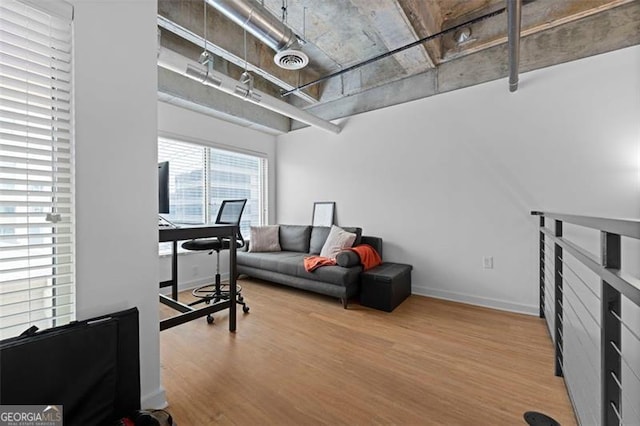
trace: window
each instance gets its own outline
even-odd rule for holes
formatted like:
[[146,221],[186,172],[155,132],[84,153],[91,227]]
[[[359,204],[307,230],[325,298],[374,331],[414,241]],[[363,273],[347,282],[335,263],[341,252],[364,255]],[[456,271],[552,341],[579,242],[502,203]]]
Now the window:
[[169,161],[169,168],[170,176],[169,180],[170,208],[170,214],[164,216],[172,222],[197,224],[204,223],[205,213],[204,194],[204,187],[205,151],[203,147],[187,143],[161,140],[159,144],[158,162]]
[[42,3],[42,7],[11,0],[0,3],[0,339],[18,335],[33,324],[42,329],[67,323],[75,317],[74,242],[74,224],[71,101],[71,5],[55,1]]
[[176,223],[200,224],[214,222],[222,201],[226,199],[248,199],[241,221],[241,232],[246,238],[249,234],[249,226],[265,224],[266,220],[266,179],[267,161],[264,157],[161,138],[159,141],[158,162],[169,161],[170,179],[170,214],[164,216],[169,220]]

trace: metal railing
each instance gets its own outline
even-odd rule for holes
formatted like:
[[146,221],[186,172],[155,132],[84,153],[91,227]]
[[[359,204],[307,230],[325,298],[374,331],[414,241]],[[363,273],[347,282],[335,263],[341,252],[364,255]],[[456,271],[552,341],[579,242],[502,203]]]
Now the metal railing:
[[[533,211],[532,215],[539,216],[539,259],[540,265],[539,292],[540,318],[546,318],[555,346],[555,374],[564,378],[577,417],[582,423],[608,425],[637,424],[640,420],[640,406],[632,392],[640,387],[640,330],[624,320],[622,313],[622,298],[628,299],[632,305],[640,306],[640,280],[622,271],[622,237],[640,240],[640,220],[621,220]],[[600,232],[600,254],[598,258],[563,236],[563,223],[592,229]],[[571,378],[565,377],[569,367],[566,357],[569,348],[568,339],[579,348],[572,348],[571,353],[580,359],[595,372],[597,384],[587,383],[588,373],[572,374]],[[600,282],[599,294],[576,269],[576,264],[583,264]],[[583,404],[583,408],[575,406],[578,395],[587,400],[598,400],[598,391],[600,404]],[[600,355],[599,366],[588,355],[590,348]],[[586,302],[587,298],[599,301],[599,312],[594,312],[593,305]],[[599,328],[599,339],[589,332],[589,328],[586,324]],[[547,227],[546,219],[553,220],[553,230]],[[627,345],[623,351],[622,340],[623,330]]]

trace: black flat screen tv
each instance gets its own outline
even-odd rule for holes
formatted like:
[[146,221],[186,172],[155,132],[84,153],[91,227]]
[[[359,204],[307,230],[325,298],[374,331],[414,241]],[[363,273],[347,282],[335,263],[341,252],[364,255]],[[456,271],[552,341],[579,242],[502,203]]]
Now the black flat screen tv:
[[169,161],[158,163],[158,184],[159,206],[159,214],[170,214],[169,187]]

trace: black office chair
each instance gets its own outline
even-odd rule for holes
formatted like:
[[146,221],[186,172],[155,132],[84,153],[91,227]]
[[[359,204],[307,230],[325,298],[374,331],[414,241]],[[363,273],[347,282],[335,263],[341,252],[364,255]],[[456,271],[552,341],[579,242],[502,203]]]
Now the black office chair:
[[[192,294],[199,299],[189,305],[193,305],[204,302],[208,304],[212,301],[215,303],[221,300],[226,300],[230,298],[229,286],[221,284],[220,273],[220,251],[230,249],[230,239],[215,237],[217,238],[197,239],[184,242],[182,246],[185,250],[200,251],[209,251],[210,256],[215,250],[217,259],[216,266],[215,283],[199,287],[193,290]],[[239,199],[237,200],[224,200],[220,206],[215,223],[218,224],[229,224],[238,226],[238,231],[236,237],[236,243],[238,248],[244,247],[245,242],[239,228],[240,221],[247,199]],[[245,302],[241,293],[242,288],[237,285],[236,298],[236,302],[241,305],[244,313],[249,313],[249,307]],[[207,321],[210,325],[214,320],[212,315],[207,315]]]

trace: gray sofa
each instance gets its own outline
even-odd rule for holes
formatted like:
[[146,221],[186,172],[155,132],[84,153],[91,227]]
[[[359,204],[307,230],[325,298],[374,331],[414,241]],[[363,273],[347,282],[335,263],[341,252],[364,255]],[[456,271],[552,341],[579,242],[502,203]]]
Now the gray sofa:
[[[323,266],[312,272],[307,272],[304,267],[303,260],[306,256],[319,255],[330,231],[330,227],[316,227],[300,225],[279,225],[279,240],[282,251],[276,252],[251,252],[246,249],[237,252],[237,270],[239,275],[245,275],[326,295],[339,298],[346,310],[349,299],[358,293],[362,268],[359,264],[352,266],[354,261],[344,262],[338,256],[338,265],[334,266]],[[370,244],[382,257],[382,242],[380,238],[361,235],[361,228],[341,227],[346,231],[356,233],[356,240],[353,245],[364,244]],[[342,262],[348,266],[339,266]]]

